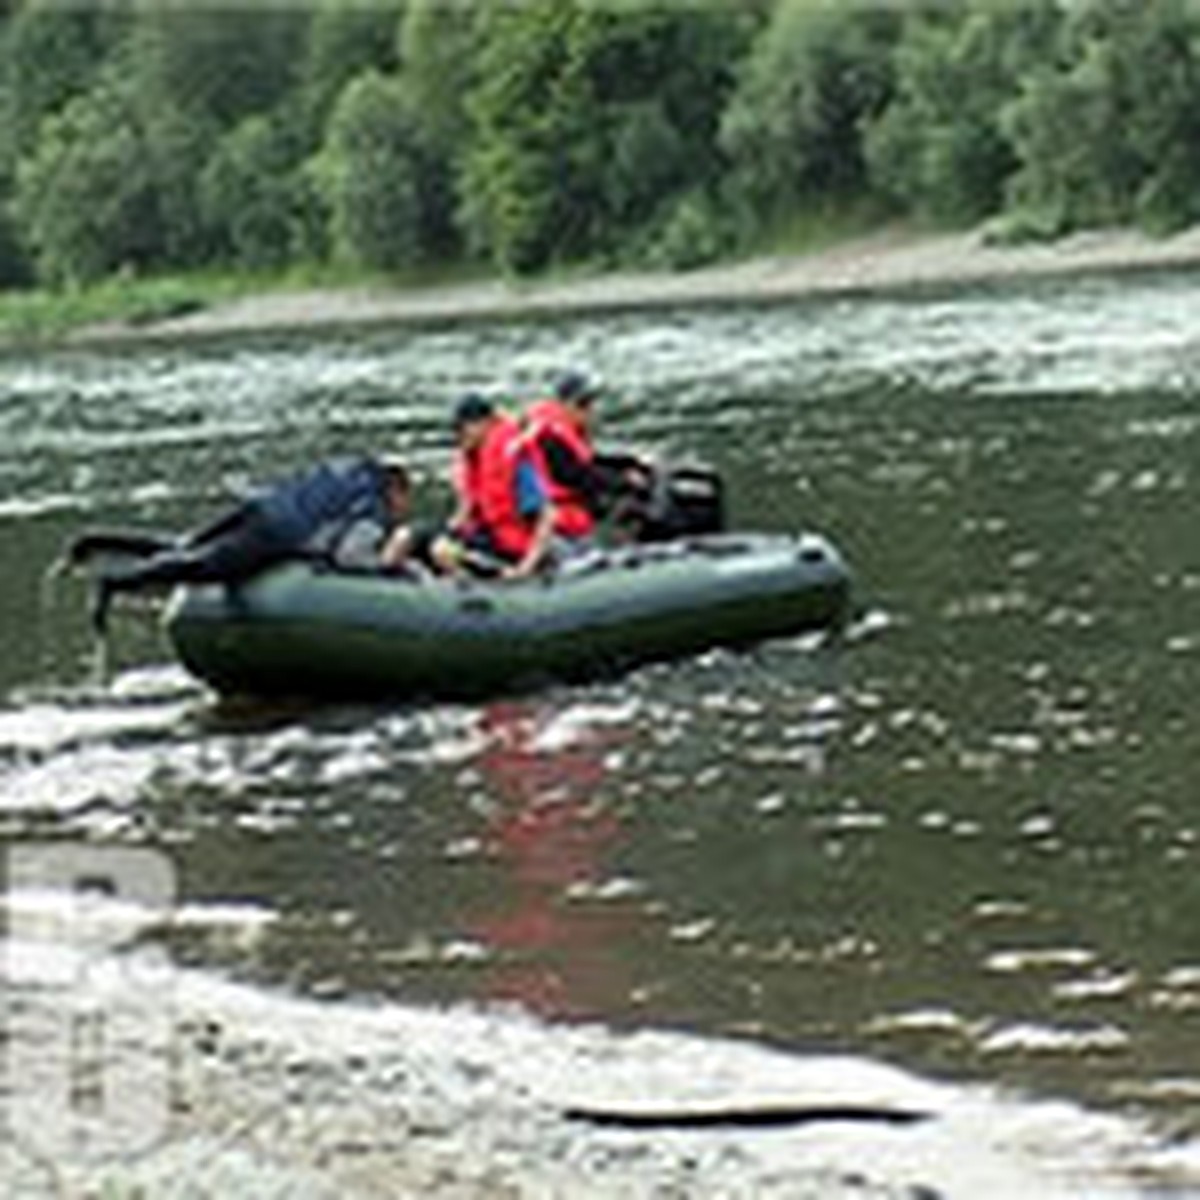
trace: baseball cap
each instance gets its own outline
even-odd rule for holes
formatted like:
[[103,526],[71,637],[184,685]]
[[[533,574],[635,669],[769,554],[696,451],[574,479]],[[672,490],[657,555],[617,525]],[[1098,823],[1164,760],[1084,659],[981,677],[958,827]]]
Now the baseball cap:
[[465,425],[490,417],[494,412],[494,407],[490,401],[478,393],[467,393],[458,400],[453,410],[453,425],[456,430],[461,428]]
[[555,385],[555,394],[561,401],[587,406],[599,397],[600,388],[583,373],[576,371],[570,371],[560,376]]

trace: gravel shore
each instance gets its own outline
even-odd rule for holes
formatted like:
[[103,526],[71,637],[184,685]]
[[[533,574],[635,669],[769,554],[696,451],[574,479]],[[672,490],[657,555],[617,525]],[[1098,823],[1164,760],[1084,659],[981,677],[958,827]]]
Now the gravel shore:
[[88,341],[130,338],[175,338],[379,323],[433,323],[727,303],[766,303],[805,297],[922,288],[991,281],[1135,270],[1180,269],[1200,266],[1200,227],[1172,237],[1154,239],[1130,229],[1084,233],[1050,243],[1006,247],[988,244],[980,231],[927,236],[889,230],[805,255],[769,257],[679,273],[618,273],[560,281],[488,282],[409,289],[339,289],[286,292],[256,296],[149,323],[96,325],[80,331],[75,339]]
[[[0,1177],[13,1200],[271,1198],[275,1200],[504,1200],[619,1200],[753,1197],[757,1200],[1105,1200],[1194,1196],[1200,1192],[1198,1147],[1166,1143],[1132,1120],[981,1088],[941,1084],[862,1057],[792,1054],[743,1041],[650,1030],[622,1034],[597,1026],[549,1025],[508,1010],[409,1008],[398,1004],[306,999],[176,968],[152,953],[98,957],[58,943],[7,945],[12,984],[0,992],[0,1020],[7,1070],[0,1080]],[[810,1117],[753,1124],[712,1115],[785,1111]],[[650,1112],[708,1118],[640,1127],[636,1119]],[[908,1118],[863,1121],[836,1114],[865,1109]],[[625,1114],[626,1125],[580,1119],[579,1111]]]

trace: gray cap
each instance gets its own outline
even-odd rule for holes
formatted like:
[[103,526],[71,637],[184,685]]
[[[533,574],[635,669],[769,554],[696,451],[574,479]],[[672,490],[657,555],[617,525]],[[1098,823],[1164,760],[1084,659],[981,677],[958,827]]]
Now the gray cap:
[[586,406],[595,401],[599,397],[600,388],[583,373],[576,371],[568,371],[557,380],[554,391],[557,398],[563,402]]

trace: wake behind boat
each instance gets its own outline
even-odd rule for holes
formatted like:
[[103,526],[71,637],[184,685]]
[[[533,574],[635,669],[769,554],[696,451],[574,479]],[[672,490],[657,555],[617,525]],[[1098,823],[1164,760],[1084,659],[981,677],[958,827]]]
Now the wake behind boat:
[[553,575],[515,582],[430,578],[412,579],[374,572],[350,572],[308,562],[285,563],[238,587],[191,586],[176,590],[165,614],[166,633],[185,668],[221,693],[264,696],[469,698],[522,690],[552,680],[580,680],[614,673],[644,662],[688,656],[718,646],[740,646],[771,638],[836,627],[848,615],[850,574],[836,549],[820,535],[712,534],[600,551]]

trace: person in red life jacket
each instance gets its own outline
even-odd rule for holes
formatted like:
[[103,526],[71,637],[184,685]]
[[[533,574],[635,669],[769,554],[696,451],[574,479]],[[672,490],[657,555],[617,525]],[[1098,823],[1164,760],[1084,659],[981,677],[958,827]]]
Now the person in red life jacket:
[[591,539],[596,531],[596,521],[610,493],[611,481],[598,465],[592,441],[592,413],[599,392],[583,375],[572,372],[559,379],[552,396],[531,405],[525,413],[526,437],[556,511],[555,534],[573,543]]
[[439,568],[452,573],[490,563],[499,565],[494,572],[506,578],[521,578],[533,574],[549,559],[557,515],[520,425],[512,415],[498,411],[489,400],[472,392],[459,401],[453,415],[458,446],[453,479],[458,504],[447,533],[436,541],[432,554]]
[[632,454],[600,455],[593,446],[594,409],[602,389],[580,372],[571,371],[558,378],[552,397],[536,402],[525,413],[527,436],[557,512],[555,532],[562,555],[593,545],[599,518],[612,517],[624,507],[646,502],[654,483],[653,469]]

